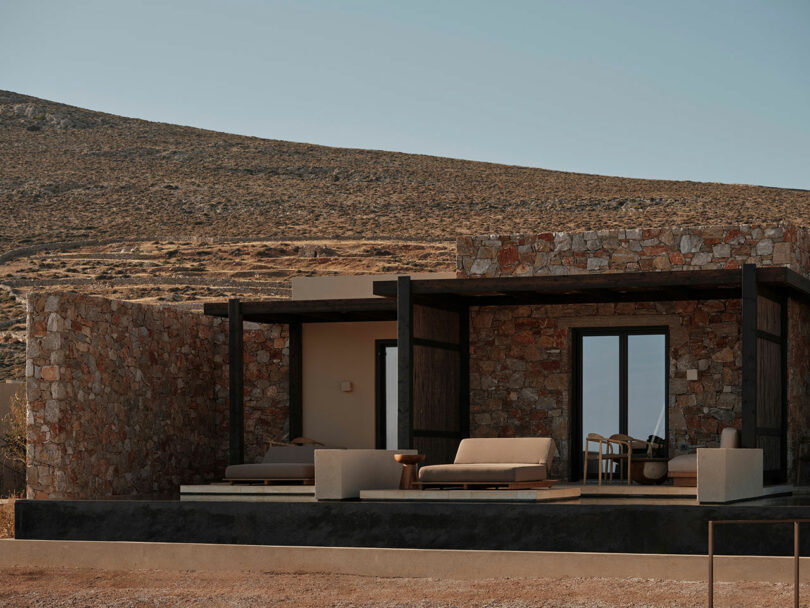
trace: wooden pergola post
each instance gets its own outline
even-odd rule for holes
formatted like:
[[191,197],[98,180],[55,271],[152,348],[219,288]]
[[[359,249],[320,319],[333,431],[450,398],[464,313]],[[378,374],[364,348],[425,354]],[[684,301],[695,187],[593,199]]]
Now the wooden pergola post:
[[243,336],[243,318],[239,299],[229,299],[228,304],[229,336],[229,465],[242,464],[244,460],[244,359]]
[[302,326],[301,322],[296,321],[289,324],[289,404],[288,437],[290,441],[303,435],[303,408],[302,403],[303,391],[303,363],[302,340]]
[[413,308],[411,292],[411,281],[410,276],[400,276],[397,281],[397,323],[398,359],[398,448],[407,449],[412,447],[413,409]]

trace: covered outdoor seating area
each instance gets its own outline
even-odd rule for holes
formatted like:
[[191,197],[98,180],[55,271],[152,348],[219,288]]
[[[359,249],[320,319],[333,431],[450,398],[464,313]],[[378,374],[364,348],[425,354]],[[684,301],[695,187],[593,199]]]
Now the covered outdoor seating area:
[[[785,481],[786,390],[781,382],[786,364],[786,319],[788,298],[810,301],[810,281],[789,268],[745,266],[741,269],[641,273],[631,272],[561,276],[459,279],[400,279],[373,282],[373,299],[231,302],[205,305],[206,314],[228,318],[231,330],[229,347],[231,439],[231,466],[243,466],[243,354],[240,336],[244,322],[285,323],[290,327],[290,379],[289,434],[297,437],[302,432],[301,365],[301,324],[308,323],[397,320],[398,363],[396,441],[400,454],[412,449],[420,458],[396,463],[412,472],[425,462],[408,491],[453,487],[470,492],[477,484],[484,488],[539,489],[550,486],[555,438],[524,438],[546,442],[546,456],[528,461],[518,456],[489,453],[488,443],[502,438],[470,438],[470,310],[475,307],[676,301],[691,300],[736,299],[741,302],[742,383],[741,387],[742,413],[739,434],[740,447],[762,452],[762,481],[771,484]],[[567,467],[556,474],[556,482],[585,482],[596,477],[596,485],[621,483],[630,486],[666,483],[668,478],[678,478],[677,463],[668,465],[674,446],[670,445],[667,419],[662,438],[637,439],[624,432],[608,435],[584,433],[573,412],[564,454]],[[476,446],[474,457],[467,446]]]

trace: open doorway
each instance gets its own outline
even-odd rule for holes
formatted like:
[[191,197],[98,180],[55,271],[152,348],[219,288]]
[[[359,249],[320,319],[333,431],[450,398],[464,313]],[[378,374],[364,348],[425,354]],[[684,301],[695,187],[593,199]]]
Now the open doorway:
[[398,449],[398,354],[397,340],[375,340],[376,354],[375,358],[376,398],[376,448],[381,449]]

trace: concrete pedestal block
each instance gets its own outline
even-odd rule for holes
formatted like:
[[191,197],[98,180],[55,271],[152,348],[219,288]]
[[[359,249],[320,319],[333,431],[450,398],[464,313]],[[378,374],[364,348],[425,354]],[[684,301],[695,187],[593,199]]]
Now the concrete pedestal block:
[[399,488],[403,465],[394,461],[394,454],[417,454],[415,450],[338,449],[340,450],[318,449],[315,453],[315,497],[319,500],[337,500],[349,498],[358,498],[361,490],[393,490]]
[[698,448],[697,453],[697,498],[699,503],[724,503],[743,499],[763,496],[763,449],[721,448]]

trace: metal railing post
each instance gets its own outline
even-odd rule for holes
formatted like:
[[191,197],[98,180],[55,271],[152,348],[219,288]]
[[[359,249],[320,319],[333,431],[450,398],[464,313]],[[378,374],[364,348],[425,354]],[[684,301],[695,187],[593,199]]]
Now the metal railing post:
[[799,556],[800,552],[799,547],[799,541],[800,537],[799,532],[799,522],[794,520],[794,598],[794,607],[799,608],[800,584],[800,561]]
[[810,523],[810,519],[802,518],[803,519],[741,520],[708,520],[708,607],[713,608],[714,590],[714,530],[715,524],[780,524],[793,523],[794,541],[794,607],[799,608],[800,602],[800,523]]
[[714,522],[709,520],[708,525],[708,600],[708,608],[713,608],[714,605],[713,600],[713,568],[714,540]]

